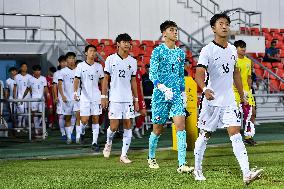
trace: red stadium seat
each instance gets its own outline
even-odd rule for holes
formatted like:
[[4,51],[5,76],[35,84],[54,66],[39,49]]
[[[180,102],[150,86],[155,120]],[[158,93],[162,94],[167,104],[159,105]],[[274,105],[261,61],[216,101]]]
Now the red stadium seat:
[[283,69],[278,69],[276,70],[276,74],[283,79],[284,79],[284,69],[282,68]]
[[261,66],[259,64],[255,63],[253,63],[255,69],[261,69]]
[[140,41],[138,40],[132,40],[131,44],[132,44],[133,47],[139,47],[140,45]]
[[258,57],[262,57],[262,59],[265,55],[265,53],[258,53],[257,55]]
[[113,45],[113,41],[110,39],[101,39],[100,43],[105,44],[103,45],[108,46]]
[[260,30],[264,33],[269,33],[269,29],[267,28],[263,28]]
[[153,49],[153,47],[146,47],[144,56],[151,56]]
[[273,64],[272,62],[272,67],[275,68],[281,68],[282,69],[283,68],[283,64],[280,62],[274,62]]
[[279,90],[284,91],[284,83],[281,83],[279,86]]
[[154,44],[156,46],[161,44],[162,43],[164,42],[160,40],[156,40]]
[[264,72],[264,70],[262,69],[255,69],[255,74],[258,76],[256,77],[263,78]]
[[250,31],[251,35],[255,35],[253,36],[257,35],[261,35],[260,34],[259,28],[250,28]]
[[272,28],[268,31],[271,33],[280,33],[280,30],[278,29]]
[[272,68],[272,64],[269,62],[262,62],[262,65],[270,69]]
[[280,33],[284,33],[284,29],[280,29]]
[[97,39],[86,39],[87,42],[92,45],[97,46],[99,44],[99,40]]
[[257,54],[255,53],[246,53],[249,55],[253,58],[257,58]]
[[270,88],[270,92],[278,92],[279,90],[280,85],[280,81],[278,80],[270,80],[269,87]]
[[154,42],[151,40],[142,40],[141,45],[144,45],[148,47],[153,47],[154,46]]
[[148,56],[144,56],[143,59],[143,63],[145,64],[149,64],[150,62],[150,58],[152,57]]

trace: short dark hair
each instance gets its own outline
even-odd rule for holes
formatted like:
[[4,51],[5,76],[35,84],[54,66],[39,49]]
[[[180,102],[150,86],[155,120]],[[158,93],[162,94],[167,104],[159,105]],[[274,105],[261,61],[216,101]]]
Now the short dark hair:
[[28,66],[27,65],[27,64],[28,63],[24,62],[20,64],[20,68],[21,67],[24,65]]
[[76,60],[75,64],[77,65],[82,62],[84,61],[80,60]]
[[61,55],[58,59],[58,61],[59,63],[66,60],[66,59],[65,55]]
[[86,53],[89,49],[90,48],[94,48],[97,52],[97,50],[96,46],[92,45],[88,45],[85,47],[85,51]]
[[162,34],[167,28],[172,27],[177,27],[177,25],[174,21],[168,20],[164,21],[160,26],[160,30]]
[[128,42],[132,41],[132,38],[130,37],[131,36],[126,33],[122,33],[124,34],[120,34],[117,36],[115,41],[119,43],[122,41],[127,41]]
[[32,68],[33,71],[41,71],[41,66],[39,65],[34,65]]
[[242,48],[246,48],[246,44],[245,41],[241,40],[238,40],[234,42],[234,46],[237,48],[238,47]]
[[215,24],[217,21],[218,20],[221,18],[225,18],[229,23],[230,25],[231,21],[230,18],[224,11],[223,13],[215,14],[210,20],[210,25],[211,27],[215,26]]
[[65,56],[66,58],[66,59],[71,56],[74,57],[76,57],[76,54],[73,52],[67,52]]
[[9,73],[13,71],[17,71],[17,68],[15,67],[10,67],[8,71]]
[[61,70],[61,66],[59,64],[57,67],[57,70]]
[[55,73],[56,72],[56,68],[54,66],[50,66],[52,67],[49,67],[49,71],[52,73]]

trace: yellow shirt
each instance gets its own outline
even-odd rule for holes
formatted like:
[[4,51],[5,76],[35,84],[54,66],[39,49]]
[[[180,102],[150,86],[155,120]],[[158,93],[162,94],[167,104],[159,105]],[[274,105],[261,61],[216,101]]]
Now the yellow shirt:
[[[242,82],[244,92],[245,91],[250,91],[250,89],[248,83],[248,77],[252,76],[251,75],[251,67],[252,63],[250,59],[245,56],[245,57],[241,59],[239,57],[237,60],[236,66],[240,71]],[[237,92],[239,91],[237,89],[234,85],[234,91]]]

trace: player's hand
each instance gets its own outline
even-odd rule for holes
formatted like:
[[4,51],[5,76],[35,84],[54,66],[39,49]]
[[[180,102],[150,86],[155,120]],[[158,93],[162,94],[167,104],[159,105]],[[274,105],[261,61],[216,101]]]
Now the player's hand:
[[172,100],[173,98],[173,94],[172,89],[167,87],[163,84],[159,84],[158,87],[158,89],[164,93],[165,95],[165,100]]
[[249,104],[248,103],[248,102],[247,98],[243,97],[241,97],[241,103],[245,105]]
[[134,101],[134,109],[137,113],[139,110],[139,105],[138,101]]
[[210,89],[207,88],[204,92],[206,99],[210,101],[215,99],[214,95],[214,91]]
[[182,92],[181,95],[182,100],[184,108],[186,108],[187,104],[187,97],[186,92]]
[[101,98],[101,102],[102,106],[103,109],[107,109],[108,105],[108,99],[106,98]]
[[67,103],[67,98],[64,96],[62,96],[62,101],[65,103]]
[[78,92],[74,92],[74,99],[75,101],[79,101],[80,100],[80,96],[76,93]]

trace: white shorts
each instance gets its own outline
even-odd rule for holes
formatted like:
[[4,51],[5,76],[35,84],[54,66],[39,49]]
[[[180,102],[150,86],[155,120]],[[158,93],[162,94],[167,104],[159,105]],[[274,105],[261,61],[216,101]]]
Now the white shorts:
[[124,103],[116,102],[110,102],[109,109],[109,119],[130,119],[135,117],[135,115],[134,106],[132,102],[131,103],[123,102]]
[[198,120],[198,128],[202,129],[202,130],[214,132],[217,128],[225,128],[231,126],[241,126],[241,113],[237,107],[238,106],[224,106],[226,107],[212,106],[204,105],[204,103],[203,102],[203,107],[201,109]]
[[76,101],[67,101],[65,104],[63,101],[62,110],[62,114],[65,115],[73,115],[73,113],[79,111],[80,109],[80,102]]
[[81,100],[80,105],[80,116],[86,116],[97,115],[101,115],[102,113],[102,108],[100,103],[96,102],[82,102]]
[[16,106],[17,110],[17,113],[23,113],[27,112],[28,104],[25,102],[18,102]]
[[63,102],[60,100],[58,100],[56,109],[56,113],[59,115],[63,114],[63,110],[62,112],[63,108],[62,110]]
[[44,107],[43,108],[43,103],[41,102],[31,102],[31,111],[33,111],[42,112]]

